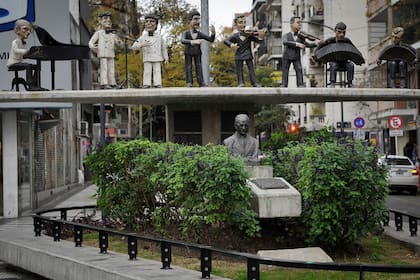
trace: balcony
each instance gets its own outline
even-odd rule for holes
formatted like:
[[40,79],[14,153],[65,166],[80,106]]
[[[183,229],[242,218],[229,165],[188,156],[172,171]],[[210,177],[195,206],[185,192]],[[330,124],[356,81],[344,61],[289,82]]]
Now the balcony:
[[268,31],[273,32],[282,32],[282,24],[281,20],[272,20],[268,25]]
[[268,61],[276,59],[278,60],[279,59],[282,57],[282,47],[281,45],[279,46],[273,46],[270,48],[268,48]]
[[259,7],[267,2],[266,0],[254,0],[253,3],[252,8],[251,6],[251,11],[257,10]]

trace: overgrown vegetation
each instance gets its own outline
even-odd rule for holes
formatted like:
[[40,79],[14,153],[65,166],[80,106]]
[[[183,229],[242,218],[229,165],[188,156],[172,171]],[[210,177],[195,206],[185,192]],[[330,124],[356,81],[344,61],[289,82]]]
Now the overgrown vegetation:
[[387,173],[385,168],[377,164],[378,157],[375,148],[370,146],[367,142],[363,141],[345,138],[336,139],[330,136],[325,130],[320,133],[290,144],[271,153],[271,157],[274,168],[274,174],[284,178],[299,190],[302,196],[303,204],[300,228],[305,234],[306,242],[310,245],[319,245],[327,249],[345,248],[352,245],[356,240],[364,236],[369,232],[373,232],[380,227],[380,223],[387,214],[385,202],[388,192]]
[[186,146],[170,143],[156,143],[140,140],[125,142],[117,142],[107,145],[103,150],[92,153],[87,159],[86,163],[93,172],[93,182],[99,186],[98,205],[108,217],[122,222],[132,229],[140,229],[152,226],[163,234],[169,226],[178,225],[183,232],[190,237],[197,237],[204,231],[216,234],[223,234],[223,230],[238,229],[250,236],[258,234],[260,228],[256,219],[256,214],[248,207],[252,191],[246,186],[247,170],[243,161],[230,155],[224,146],[215,145],[199,146]]

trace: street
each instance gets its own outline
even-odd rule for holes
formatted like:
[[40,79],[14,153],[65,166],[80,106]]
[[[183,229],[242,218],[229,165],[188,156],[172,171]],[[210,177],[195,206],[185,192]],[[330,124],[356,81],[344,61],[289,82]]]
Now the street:
[[386,202],[387,207],[396,210],[401,210],[420,217],[420,195],[418,192],[417,196],[412,196],[405,193],[401,194],[390,194]]

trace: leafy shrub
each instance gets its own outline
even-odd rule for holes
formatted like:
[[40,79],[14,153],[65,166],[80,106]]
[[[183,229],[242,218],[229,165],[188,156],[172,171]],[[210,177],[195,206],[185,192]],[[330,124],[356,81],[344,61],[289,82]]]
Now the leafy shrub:
[[151,225],[158,229],[164,231],[166,226],[173,224],[179,224],[184,233],[198,233],[206,228],[213,228],[236,227],[252,236],[258,233],[259,228],[255,213],[249,208],[249,202],[252,194],[250,188],[246,186],[246,180],[248,176],[246,166],[241,159],[230,156],[225,146],[209,145],[204,147],[198,146],[186,146],[170,143],[156,143],[140,140],[125,142],[117,142],[107,145],[104,150],[92,153],[87,159],[86,163],[93,172],[93,181],[99,186],[98,197],[98,205],[108,216],[126,223],[128,227],[136,229]]
[[302,226],[306,228],[306,242],[311,245],[319,245],[329,248],[343,248],[351,244],[360,237],[377,228],[386,214],[385,199],[388,193],[387,172],[382,166],[378,166],[376,150],[363,141],[348,139],[331,140],[327,142],[318,142],[313,138],[307,143],[303,143],[278,150],[273,158],[275,175],[285,178],[300,191],[303,201],[303,206],[301,220]]

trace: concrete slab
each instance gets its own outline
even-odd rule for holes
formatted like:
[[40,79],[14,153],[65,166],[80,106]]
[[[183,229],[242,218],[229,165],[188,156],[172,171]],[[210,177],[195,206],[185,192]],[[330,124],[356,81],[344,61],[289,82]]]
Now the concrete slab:
[[256,253],[260,256],[268,258],[284,260],[293,261],[315,262],[332,263],[333,261],[331,257],[327,254],[325,252],[322,248],[318,247],[309,247],[307,248],[288,249],[270,250],[261,250]]
[[285,188],[280,188],[262,189],[251,181],[259,178],[250,178],[247,183],[251,188],[253,195],[251,202],[251,206],[257,213],[259,218],[268,218],[291,217],[300,217],[302,206],[300,193],[291,185],[287,181],[280,177],[274,177],[275,179],[280,181]]
[[[365,101],[400,101],[417,100],[420,95],[420,89],[362,88],[287,88],[265,87],[257,88],[247,87],[243,88],[233,87],[212,87],[192,88],[181,87],[177,88],[128,89],[92,90],[61,90],[22,92],[6,91],[2,91],[0,95],[0,103],[13,102],[64,102],[92,104],[99,103],[124,104],[144,104],[165,105],[184,102],[193,104],[202,103],[224,104],[229,103],[234,104],[238,103],[261,104],[279,104],[313,102]],[[6,109],[14,104],[4,104]]]

